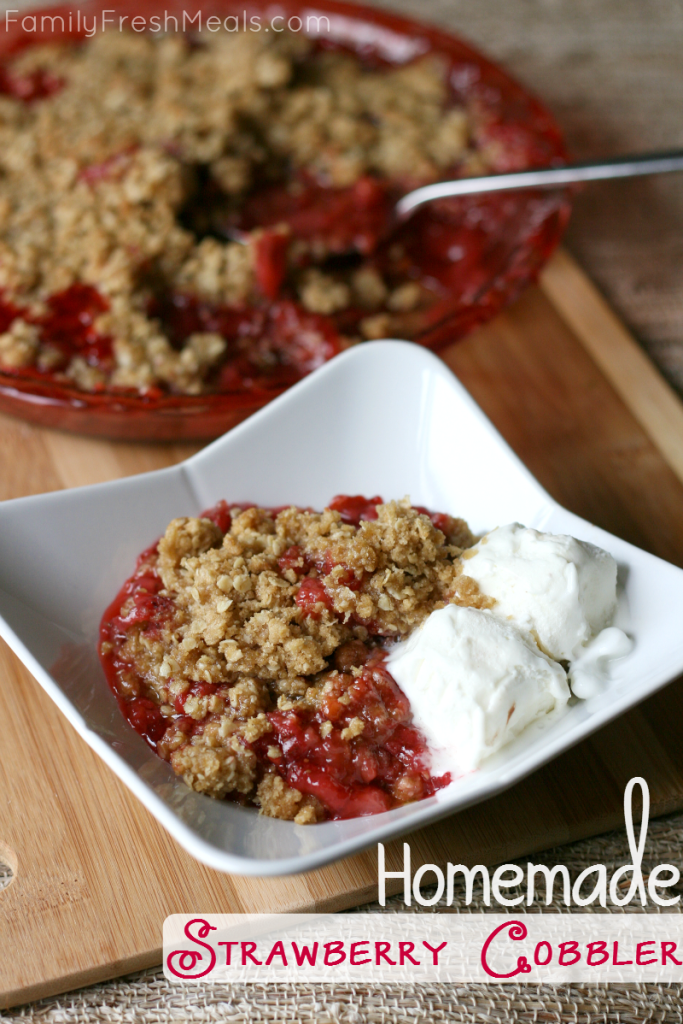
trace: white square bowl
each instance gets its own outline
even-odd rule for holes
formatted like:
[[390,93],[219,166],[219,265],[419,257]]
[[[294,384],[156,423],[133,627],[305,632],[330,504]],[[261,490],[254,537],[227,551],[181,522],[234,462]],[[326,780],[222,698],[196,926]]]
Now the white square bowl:
[[[683,571],[636,548],[564,510],[548,496],[505,443],[455,377],[437,357],[413,344],[389,341],[358,347],[332,361],[253,417],[179,466],[110,483],[0,503],[0,633],[83,737],[181,845],[200,861],[225,872],[265,876],[310,870],[485,799],[503,790],[655,691],[683,671],[683,631],[679,625],[683,596]],[[190,791],[126,723],[108,687],[96,653],[101,614],[133,569],[137,554],[155,541],[172,517],[195,514],[221,500],[276,506],[289,503],[320,508],[336,493],[380,494],[386,499],[410,495],[412,502],[465,517],[477,533],[511,521],[588,540],[612,552],[619,565],[635,648],[614,666],[607,691],[573,707],[555,724],[522,737],[485,766],[427,800],[372,817],[304,826],[260,816],[255,812]]]

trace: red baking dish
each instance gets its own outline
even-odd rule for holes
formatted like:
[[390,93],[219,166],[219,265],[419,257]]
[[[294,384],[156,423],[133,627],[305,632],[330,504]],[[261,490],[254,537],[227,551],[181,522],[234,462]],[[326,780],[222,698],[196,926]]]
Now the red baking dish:
[[[264,22],[275,14],[301,19],[311,35],[324,33],[333,43],[356,51],[360,55],[397,65],[430,51],[445,56],[451,66],[451,85],[460,99],[487,109],[497,141],[511,153],[511,167],[545,166],[566,161],[566,154],[559,128],[544,106],[503,71],[457,37],[442,30],[369,7],[328,0],[312,5],[296,0],[284,0],[275,8],[264,0],[244,1],[214,0],[205,3],[151,0],[120,0],[113,16],[110,0],[92,0],[77,7],[81,21],[70,7],[52,7],[45,12],[21,12],[0,39],[0,60],[25,45],[48,39],[82,37],[84,24],[124,15],[146,19],[161,13],[190,23],[201,9],[202,18],[260,16]],[[195,396],[104,392],[88,393],[43,376],[0,371],[0,410],[45,426],[115,439],[147,441],[185,441],[210,439],[220,435],[285,390],[282,382],[244,390],[235,389]],[[439,315],[413,341],[436,350],[468,334],[514,300],[528,283],[533,281],[559,241],[569,217],[570,203],[566,192],[510,193],[463,201],[466,212],[475,202],[478,216],[493,218],[500,231],[482,254],[467,259],[468,287],[439,304]],[[458,226],[453,225],[453,238],[441,237],[439,246],[457,250]],[[22,23],[24,13],[37,14],[35,22]],[[59,32],[59,15],[64,19],[65,32]],[[41,13],[49,17],[41,33]]]

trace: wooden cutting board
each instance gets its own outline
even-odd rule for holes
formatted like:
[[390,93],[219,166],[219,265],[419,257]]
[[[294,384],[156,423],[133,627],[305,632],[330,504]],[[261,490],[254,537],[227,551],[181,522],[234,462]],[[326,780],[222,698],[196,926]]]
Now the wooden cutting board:
[[[10,1006],[159,963],[163,918],[171,912],[341,910],[376,897],[376,852],[372,850],[310,874],[274,879],[228,877],[196,863],[174,842],[87,747],[6,647],[0,648],[0,855],[14,870],[14,882],[0,894],[0,1007]],[[529,289],[515,306],[479,332],[445,353],[445,358],[508,441],[551,494],[572,511],[681,566],[683,560],[683,407],[567,254],[557,253],[537,287]],[[622,822],[623,789],[630,776],[643,775],[650,785],[654,816],[683,807],[683,679],[679,681],[504,794],[412,835],[413,866],[426,862],[495,863],[611,829]],[[37,429],[18,421],[0,418],[0,498],[6,498],[95,482],[169,465],[191,453],[191,448],[104,443]],[[400,868],[401,842],[391,844],[390,867]]]

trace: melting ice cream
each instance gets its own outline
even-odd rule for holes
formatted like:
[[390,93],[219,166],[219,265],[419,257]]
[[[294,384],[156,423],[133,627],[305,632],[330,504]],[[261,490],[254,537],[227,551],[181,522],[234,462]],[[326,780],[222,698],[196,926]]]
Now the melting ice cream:
[[590,697],[606,684],[608,660],[629,653],[633,642],[612,623],[617,605],[617,566],[611,555],[598,547],[568,536],[543,533],[514,523],[492,531],[464,555],[464,571],[494,603],[489,611],[450,605],[431,614],[422,627],[391,651],[388,667],[410,701],[415,723],[423,730],[433,751],[433,770],[463,773],[473,770],[532,723],[562,714],[572,693],[579,698]]

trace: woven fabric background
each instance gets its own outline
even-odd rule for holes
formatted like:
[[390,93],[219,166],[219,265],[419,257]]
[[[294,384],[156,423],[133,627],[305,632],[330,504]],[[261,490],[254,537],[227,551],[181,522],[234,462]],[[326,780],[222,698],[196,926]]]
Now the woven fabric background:
[[[383,6],[436,22],[463,34],[505,65],[545,100],[563,127],[572,153],[578,159],[683,145],[683,2],[679,0],[374,0]],[[529,985],[418,986],[373,988],[318,986],[208,986],[202,989],[169,984],[158,969],[0,1014],[3,1022],[147,1024],[223,1021],[233,1024],[309,1024],[411,1024],[446,1021],[482,1024],[578,1024],[662,1022],[683,1024],[681,986],[542,987]],[[671,381],[683,392],[683,177],[671,177],[592,185],[578,198],[566,243]],[[590,863],[622,864],[630,860],[625,835],[621,832],[549,852],[534,860],[566,864],[575,875]],[[651,823],[647,855],[651,863],[683,861],[683,815]],[[15,0],[0,7],[36,6],[35,0]],[[10,878],[0,865],[0,890]],[[381,913],[405,908],[396,899],[391,906]]]

